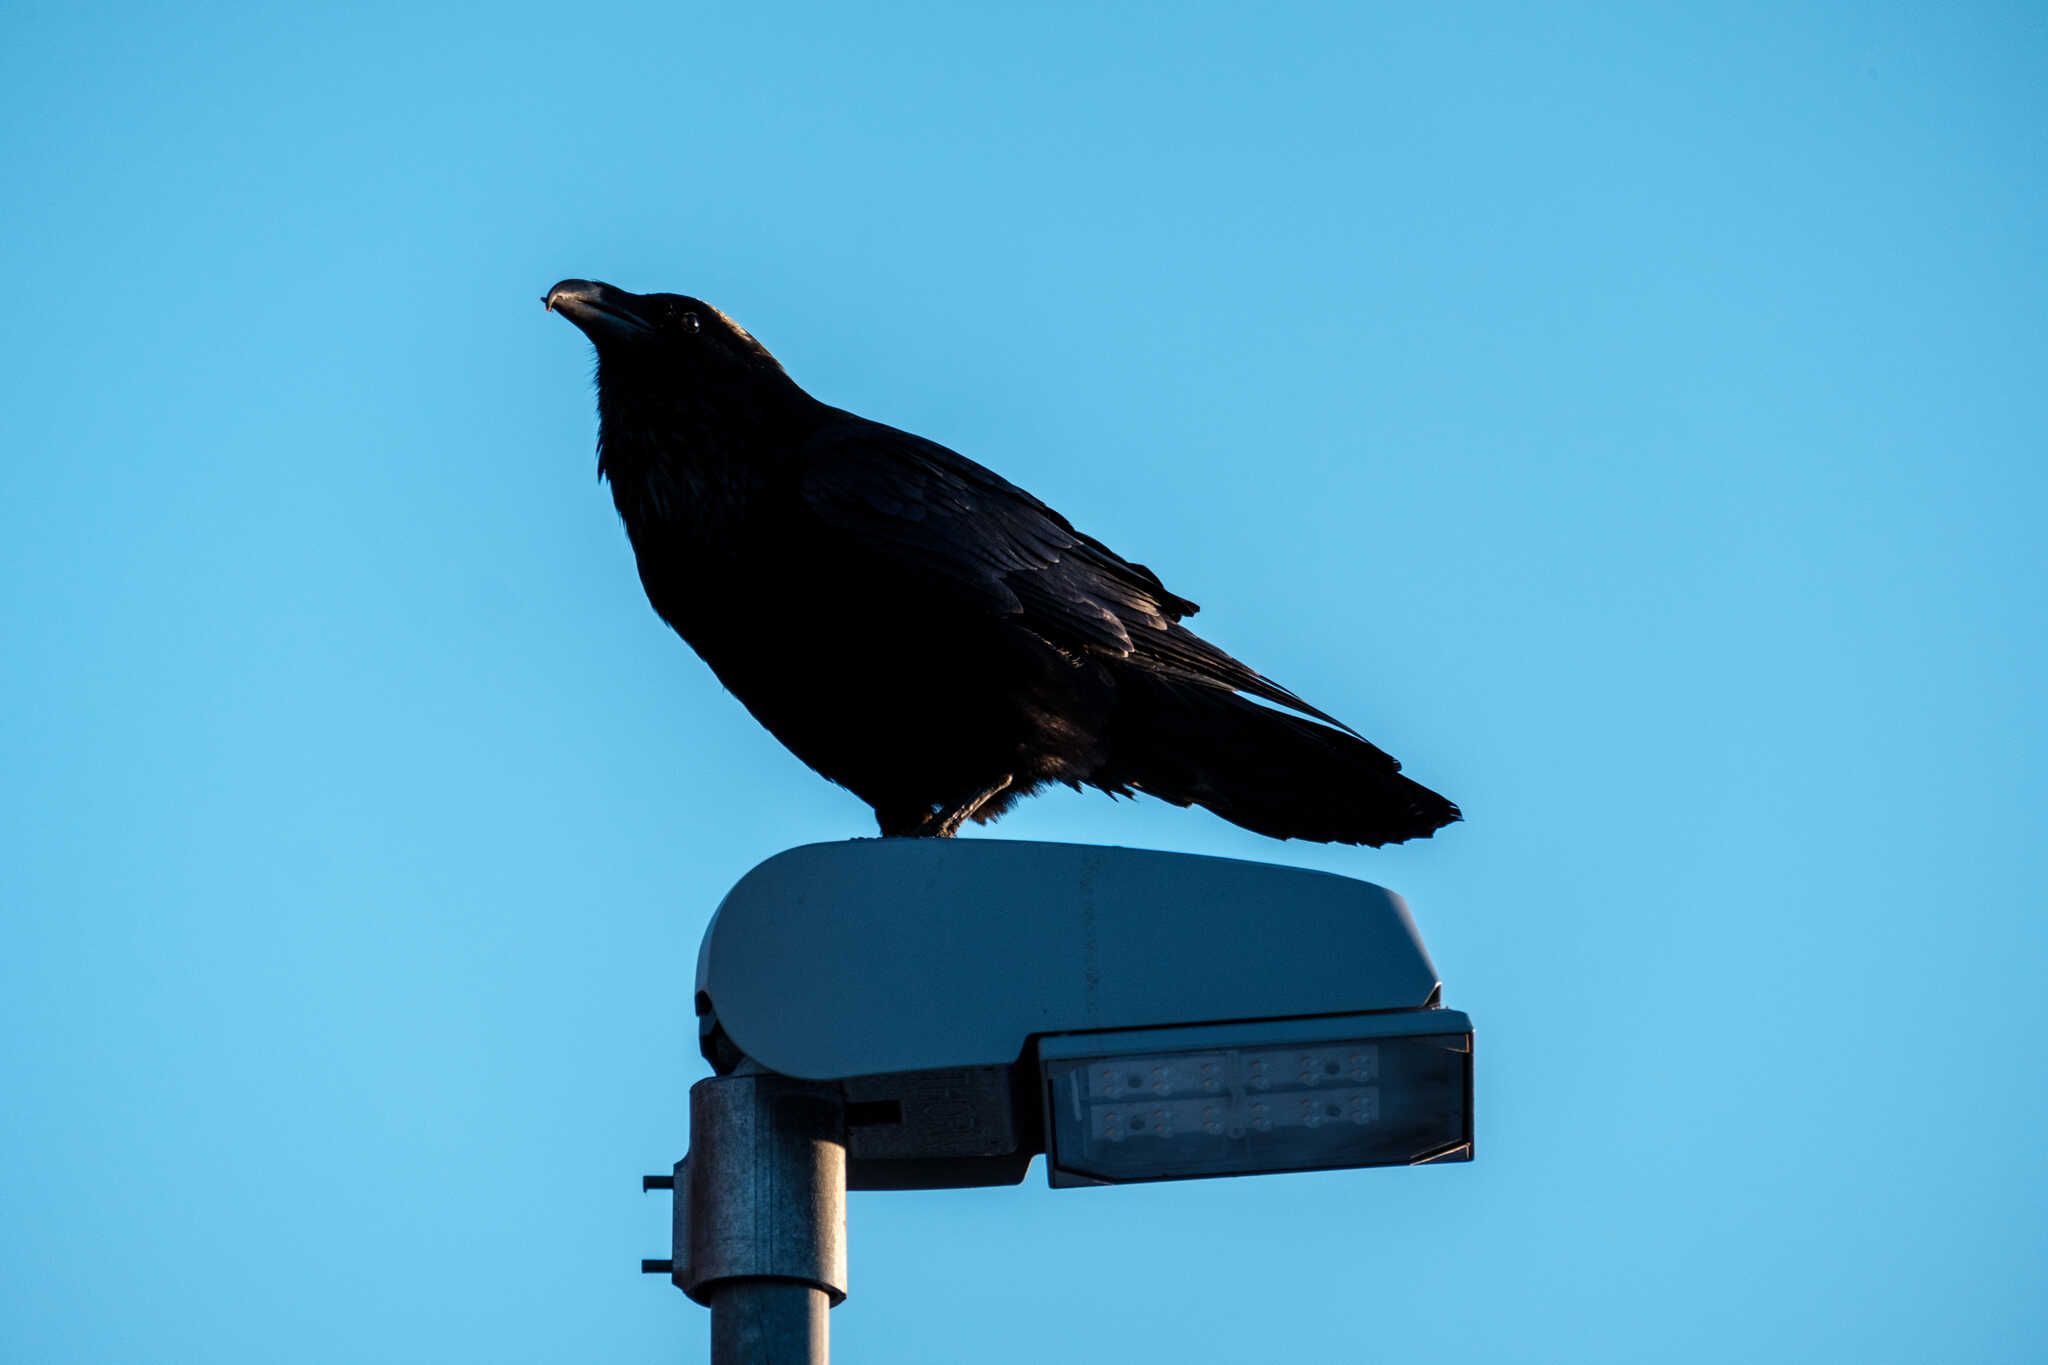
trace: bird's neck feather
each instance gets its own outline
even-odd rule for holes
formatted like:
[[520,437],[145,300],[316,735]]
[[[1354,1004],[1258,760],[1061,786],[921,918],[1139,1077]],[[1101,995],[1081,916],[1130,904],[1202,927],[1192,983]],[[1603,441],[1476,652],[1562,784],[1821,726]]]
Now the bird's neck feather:
[[[738,516],[750,495],[786,463],[798,433],[784,429],[811,401],[783,376],[721,376],[711,380],[669,375],[654,383],[644,376],[606,372],[601,366],[599,378],[599,474],[611,484],[615,501],[630,530],[644,525],[682,521],[723,522]],[[783,393],[767,393],[770,378],[778,380]],[[792,404],[788,390],[802,401]]]

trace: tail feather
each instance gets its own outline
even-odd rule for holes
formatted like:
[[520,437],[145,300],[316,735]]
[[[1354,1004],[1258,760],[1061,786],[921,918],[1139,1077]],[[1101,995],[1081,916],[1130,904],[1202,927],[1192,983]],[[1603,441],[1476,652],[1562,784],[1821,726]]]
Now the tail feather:
[[1352,734],[1269,708],[1215,686],[1135,670],[1119,677],[1119,703],[1105,762],[1094,784],[1118,792],[1140,791],[1181,806],[1200,805],[1233,823],[1272,837],[1375,846],[1424,837],[1462,817],[1455,804],[1400,773],[1397,760]]

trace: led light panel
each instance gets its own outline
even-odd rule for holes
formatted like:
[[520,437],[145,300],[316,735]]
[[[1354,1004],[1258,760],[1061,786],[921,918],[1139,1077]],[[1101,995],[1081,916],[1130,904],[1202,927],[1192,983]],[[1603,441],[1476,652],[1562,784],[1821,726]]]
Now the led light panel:
[[[1117,1052],[1118,1034],[1064,1038],[1055,1053],[1095,1045],[1100,1055],[1049,1056],[1044,1063],[1051,1177],[1055,1185],[1110,1183],[1470,1159],[1470,1023],[1449,1011],[1426,1011],[1391,1025],[1407,1031],[1434,1022],[1468,1031],[1435,1033],[1397,1032],[1390,1036],[1261,1041],[1261,1036],[1390,1025],[1377,1017],[1295,1022],[1292,1028],[1255,1024],[1147,1031],[1123,1037],[1153,1045],[1143,1051]],[[1244,1046],[1214,1047],[1218,1034],[1243,1034]],[[1187,1051],[1158,1048],[1175,1034],[1187,1034]]]

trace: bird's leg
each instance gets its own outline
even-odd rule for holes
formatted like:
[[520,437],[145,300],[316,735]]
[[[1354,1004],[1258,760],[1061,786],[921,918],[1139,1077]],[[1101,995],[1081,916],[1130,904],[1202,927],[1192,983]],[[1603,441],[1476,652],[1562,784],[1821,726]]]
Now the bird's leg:
[[1011,786],[1013,777],[1006,774],[1001,780],[961,801],[945,803],[912,811],[892,810],[886,813],[877,808],[876,814],[879,831],[883,837],[953,838],[962,824],[986,804]]
[[973,796],[966,801],[935,813],[933,826],[929,832],[934,837],[950,838],[955,836],[962,825],[987,803],[1010,787],[1013,776],[1005,774],[998,782]]

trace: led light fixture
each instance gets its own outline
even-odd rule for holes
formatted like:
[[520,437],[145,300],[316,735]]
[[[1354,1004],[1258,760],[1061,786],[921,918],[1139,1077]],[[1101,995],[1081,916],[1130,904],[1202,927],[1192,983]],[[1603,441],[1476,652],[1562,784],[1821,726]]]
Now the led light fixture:
[[691,1154],[642,1188],[671,1190],[671,1256],[641,1262],[711,1309],[714,1362],[742,1344],[766,1358],[824,1360],[827,1309],[847,1296],[845,1192],[1015,1185],[1041,1154],[1055,1188],[1469,1160],[1473,1152],[1472,1020],[1441,1005],[1441,983],[1405,903],[1388,889],[1330,874],[1192,855],[979,839],[865,839],[786,850],[753,869],[722,901],[700,946],[694,1000],[700,1050],[718,1074],[691,1087]]
[[1361,1015],[1070,1035],[1041,1040],[1048,1174],[1055,1187],[1463,1160],[1472,1155],[1471,1024],[1459,1011],[1431,1010],[1388,1015]]
[[700,1046],[720,1073],[761,1072],[837,1086],[845,1107],[848,1188],[902,1189],[1014,1184],[1042,1153],[1054,1187],[1471,1159],[1472,1021],[1440,1005],[1440,980],[1404,902],[1383,887],[1302,869],[1136,850],[984,840],[885,839],[791,849],[752,871],[725,899],[704,938],[696,980]]

